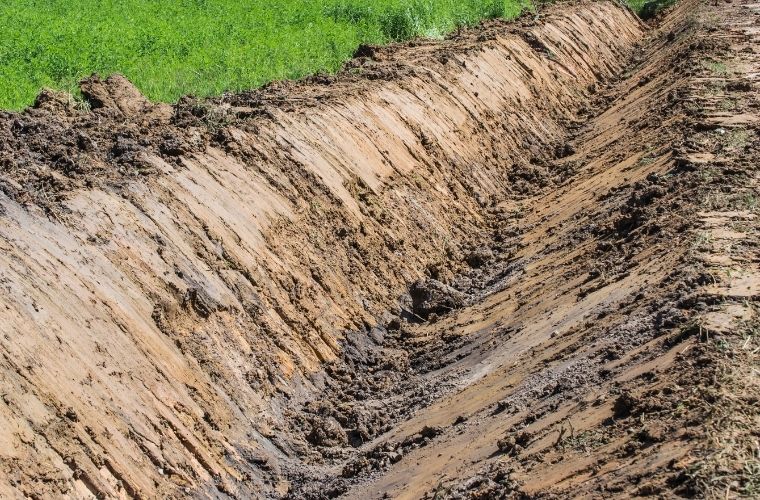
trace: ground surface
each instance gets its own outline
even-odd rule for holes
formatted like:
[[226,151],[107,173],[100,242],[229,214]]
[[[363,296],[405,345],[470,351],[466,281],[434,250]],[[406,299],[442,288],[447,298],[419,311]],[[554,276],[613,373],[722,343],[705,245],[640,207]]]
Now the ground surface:
[[281,86],[220,101],[183,100],[175,107],[147,103],[124,79],[90,80],[83,90],[95,109],[82,113],[61,95],[43,94],[32,111],[0,116],[0,247],[2,390],[0,441],[3,495],[148,497],[160,495],[381,498],[491,498],[648,496],[753,497],[760,491],[758,448],[760,369],[758,210],[760,4],[747,0],[716,3],[685,0],[648,28],[616,3],[561,4],[513,25],[494,23],[447,41],[381,49],[368,47],[340,78]]

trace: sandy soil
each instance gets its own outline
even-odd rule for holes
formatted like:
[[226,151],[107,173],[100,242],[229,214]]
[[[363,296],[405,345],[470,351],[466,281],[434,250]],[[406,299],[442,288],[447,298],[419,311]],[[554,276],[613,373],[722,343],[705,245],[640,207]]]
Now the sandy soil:
[[684,0],[648,27],[612,1],[558,4],[511,24],[492,22],[444,41],[361,48],[342,73],[206,101],[185,98],[174,106],[151,104],[120,76],[82,82],[85,103],[48,91],[26,112],[0,115],[0,497],[38,497],[507,498],[643,496],[753,496],[760,491],[758,384],[758,158],[760,154],[760,4],[747,0],[714,3]]

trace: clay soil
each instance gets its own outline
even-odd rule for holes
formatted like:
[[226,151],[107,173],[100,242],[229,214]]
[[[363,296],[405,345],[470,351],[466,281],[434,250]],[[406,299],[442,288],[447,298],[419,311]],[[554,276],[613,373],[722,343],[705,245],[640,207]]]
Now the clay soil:
[[683,0],[646,25],[613,1],[558,3],[511,23],[491,22],[445,40],[362,48],[341,73],[208,100],[186,98],[173,106],[149,103],[122,77],[82,81],[83,102],[46,90],[26,112],[0,115],[0,497],[408,498],[749,497],[760,495],[760,264],[758,246],[760,159],[760,4],[753,0]]

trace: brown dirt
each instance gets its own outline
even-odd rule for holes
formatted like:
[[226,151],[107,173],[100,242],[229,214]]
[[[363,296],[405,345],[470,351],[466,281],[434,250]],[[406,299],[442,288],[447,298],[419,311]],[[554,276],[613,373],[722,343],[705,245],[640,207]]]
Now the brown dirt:
[[0,496],[380,498],[490,498],[646,496],[754,496],[760,491],[758,447],[758,210],[760,3],[684,0],[648,27],[612,1],[559,4],[511,24],[492,22],[444,41],[362,48],[341,74],[208,100],[184,99],[174,106],[151,104],[120,76],[82,82],[83,102],[48,91],[25,113],[0,113]]

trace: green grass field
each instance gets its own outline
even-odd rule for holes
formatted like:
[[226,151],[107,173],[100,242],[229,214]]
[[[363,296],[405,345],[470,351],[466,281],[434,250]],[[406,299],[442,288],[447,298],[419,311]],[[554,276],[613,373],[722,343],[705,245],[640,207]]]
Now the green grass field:
[[[170,102],[185,94],[207,96],[253,88],[272,80],[297,78],[319,72],[334,72],[349,58],[360,43],[378,44],[420,36],[440,37],[460,26],[472,25],[485,18],[514,17],[531,4],[531,0],[1,0],[0,5],[0,109],[20,109],[31,104],[42,87],[76,92],[78,80],[94,72],[105,76],[115,72],[123,73],[153,100]],[[628,0],[639,8],[646,2],[670,0]]]
[[94,72],[104,75],[122,72],[153,100],[172,101],[187,93],[203,96],[256,87],[271,80],[296,78],[309,74],[335,71],[353,52],[360,43],[382,43],[419,36],[441,36],[461,25],[470,25],[484,18],[509,17],[519,14],[526,0],[105,0],[3,0],[0,8],[0,109],[19,109],[32,103],[42,87],[74,91],[78,80]]

